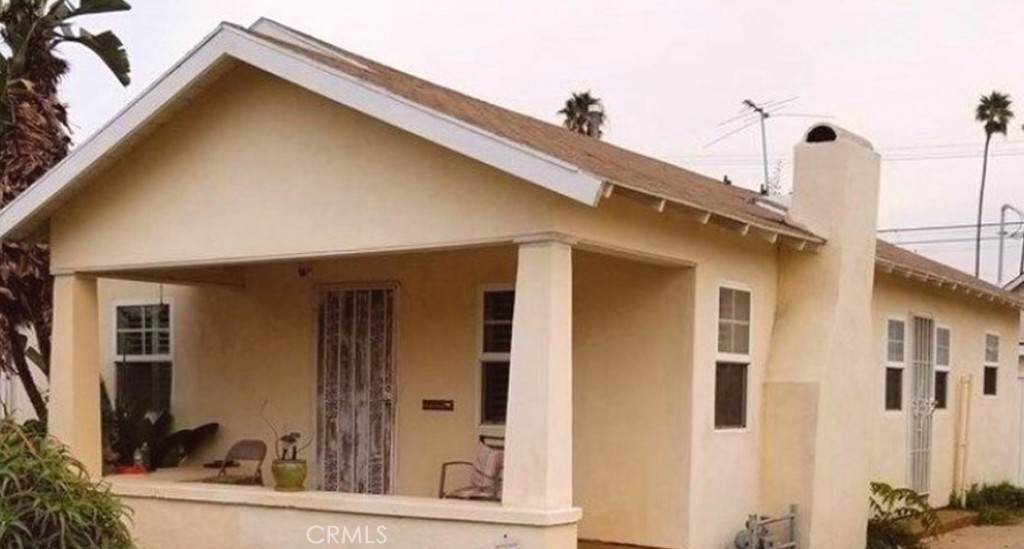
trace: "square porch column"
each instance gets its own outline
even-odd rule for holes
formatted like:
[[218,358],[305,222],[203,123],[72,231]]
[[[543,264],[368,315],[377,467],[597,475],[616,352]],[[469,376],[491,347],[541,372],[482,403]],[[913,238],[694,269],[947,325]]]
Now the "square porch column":
[[99,335],[96,279],[75,274],[55,276],[53,299],[53,321],[48,420],[49,433],[68,446],[74,456],[84,464],[90,475],[97,477],[102,473],[101,417],[100,406],[100,376],[98,339]]
[[505,505],[551,509],[564,509],[572,507],[572,408],[572,249],[569,243],[557,240],[523,242],[519,245],[506,427],[506,458],[502,501]]

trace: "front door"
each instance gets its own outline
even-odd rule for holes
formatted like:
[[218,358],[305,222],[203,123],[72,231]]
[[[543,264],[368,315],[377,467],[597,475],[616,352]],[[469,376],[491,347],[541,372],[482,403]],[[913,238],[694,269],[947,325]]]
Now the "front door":
[[367,285],[327,289],[321,293],[318,311],[317,364],[317,456],[320,490],[376,494],[389,494],[393,487],[392,471],[394,460],[393,432],[395,412],[395,317],[397,288],[393,285]]
[[932,418],[936,403],[934,398],[935,358],[934,322],[931,318],[913,317],[913,345],[911,375],[910,438],[910,462],[911,488],[921,494],[927,494],[930,490],[930,471],[932,440]]

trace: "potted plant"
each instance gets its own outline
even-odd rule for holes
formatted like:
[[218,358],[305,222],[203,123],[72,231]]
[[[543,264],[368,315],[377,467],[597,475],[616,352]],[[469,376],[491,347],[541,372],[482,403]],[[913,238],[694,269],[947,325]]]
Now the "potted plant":
[[280,435],[278,430],[274,426],[266,417],[263,412],[268,403],[264,402],[261,416],[273,433],[275,438],[275,458],[271,465],[271,470],[275,483],[275,490],[285,492],[304,491],[304,484],[308,471],[308,466],[306,460],[299,457],[300,453],[310,446],[309,441],[300,446],[302,436],[300,432],[285,430],[285,435]]

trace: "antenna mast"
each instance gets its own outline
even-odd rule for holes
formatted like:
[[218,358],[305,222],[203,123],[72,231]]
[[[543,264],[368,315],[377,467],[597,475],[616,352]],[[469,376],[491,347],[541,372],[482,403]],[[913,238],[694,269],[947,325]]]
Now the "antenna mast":
[[769,188],[769,175],[765,121],[771,114],[763,107],[749,99],[745,99],[742,103],[748,108],[752,110],[758,116],[760,124],[762,143],[762,154],[764,179],[760,189],[761,194],[767,195]]
[[761,194],[767,195],[773,192],[772,178],[770,174],[767,150],[766,121],[769,117],[809,117],[830,119],[832,116],[812,114],[780,112],[792,102],[798,99],[797,95],[785,99],[762,102],[756,102],[750,99],[743,100],[740,114],[718,124],[718,128],[732,128],[704,145],[705,149],[759,123],[761,131],[762,149],[763,181],[760,187]]

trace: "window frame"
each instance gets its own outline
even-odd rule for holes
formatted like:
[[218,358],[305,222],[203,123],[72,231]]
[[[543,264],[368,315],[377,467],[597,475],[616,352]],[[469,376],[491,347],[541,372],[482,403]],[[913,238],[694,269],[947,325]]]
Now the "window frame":
[[[949,401],[950,379],[952,375],[953,351],[954,347],[953,340],[953,330],[949,325],[943,324],[935,324],[935,335],[934,368],[933,390],[937,391],[938,386],[937,382],[939,373],[944,373],[946,377],[945,395],[943,395],[945,400],[945,407],[938,407],[938,397],[937,392],[933,395],[936,404],[935,409],[935,413],[946,413],[949,409]],[[947,364],[939,364],[939,332],[944,330],[948,335]]]
[[[992,330],[986,330],[983,340],[982,353],[982,373],[980,386],[982,391],[982,396],[986,398],[993,399],[997,398],[999,394],[1000,361],[1002,354],[1001,348],[1002,342],[1002,338],[1000,333]],[[989,369],[995,370],[995,392],[991,393],[986,391],[985,382],[985,376]],[[988,357],[988,338],[991,336],[996,338],[996,357],[995,361],[990,361]]]
[[[111,353],[114,363],[129,362],[174,362],[175,336],[175,324],[174,317],[175,307],[172,299],[168,298],[159,299],[142,298],[138,299],[131,299],[115,300],[112,304],[112,332]],[[118,310],[122,308],[156,306],[164,305],[168,307],[168,331],[169,343],[168,348],[169,352],[165,354],[143,354],[123,355],[117,352],[120,338],[120,331],[118,327]]]
[[[751,387],[754,386],[753,379],[755,332],[755,305],[754,292],[750,284],[734,281],[720,280],[715,288],[715,313],[714,317],[715,335],[715,358],[712,379],[711,420],[712,432],[725,434],[732,433],[736,434],[749,433],[751,428]],[[745,292],[749,295],[749,311],[747,353],[738,353],[720,352],[718,344],[721,316],[721,290],[729,290]],[[743,424],[739,426],[718,426],[716,420],[717,398],[717,375],[718,365],[723,363],[742,364],[746,367],[743,399]]]
[[[483,416],[484,402],[484,363],[489,362],[497,362],[508,361],[511,370],[511,350],[507,353],[484,352],[484,337],[486,294],[492,292],[515,292],[516,288],[514,283],[479,284],[477,294],[477,310],[476,321],[477,343],[475,369],[476,387],[475,420],[479,434],[491,436],[504,436],[507,420],[506,423],[486,423]],[[513,330],[514,328],[514,315],[513,317]]]
[[[114,369],[114,377],[108,385],[113,391],[112,397],[116,400],[120,394],[118,364],[137,364],[166,362],[170,364],[170,376],[168,401],[169,407],[174,401],[176,369],[175,364],[175,306],[173,298],[162,296],[156,298],[116,299],[111,304],[111,356]],[[143,307],[164,305],[168,307],[168,353],[164,354],[142,355],[122,355],[118,353],[118,347],[120,332],[118,328],[118,309],[125,307]]]
[[[906,380],[906,372],[908,345],[908,321],[906,317],[898,315],[888,315],[884,325],[883,340],[884,344],[882,350],[884,366],[881,371],[883,390],[883,412],[888,415],[902,417],[905,409],[907,385]],[[903,327],[902,352],[902,361],[891,361],[889,354],[890,335],[889,328],[891,322],[899,322]],[[889,408],[888,403],[888,374],[891,369],[900,370],[900,399],[899,408]]]

